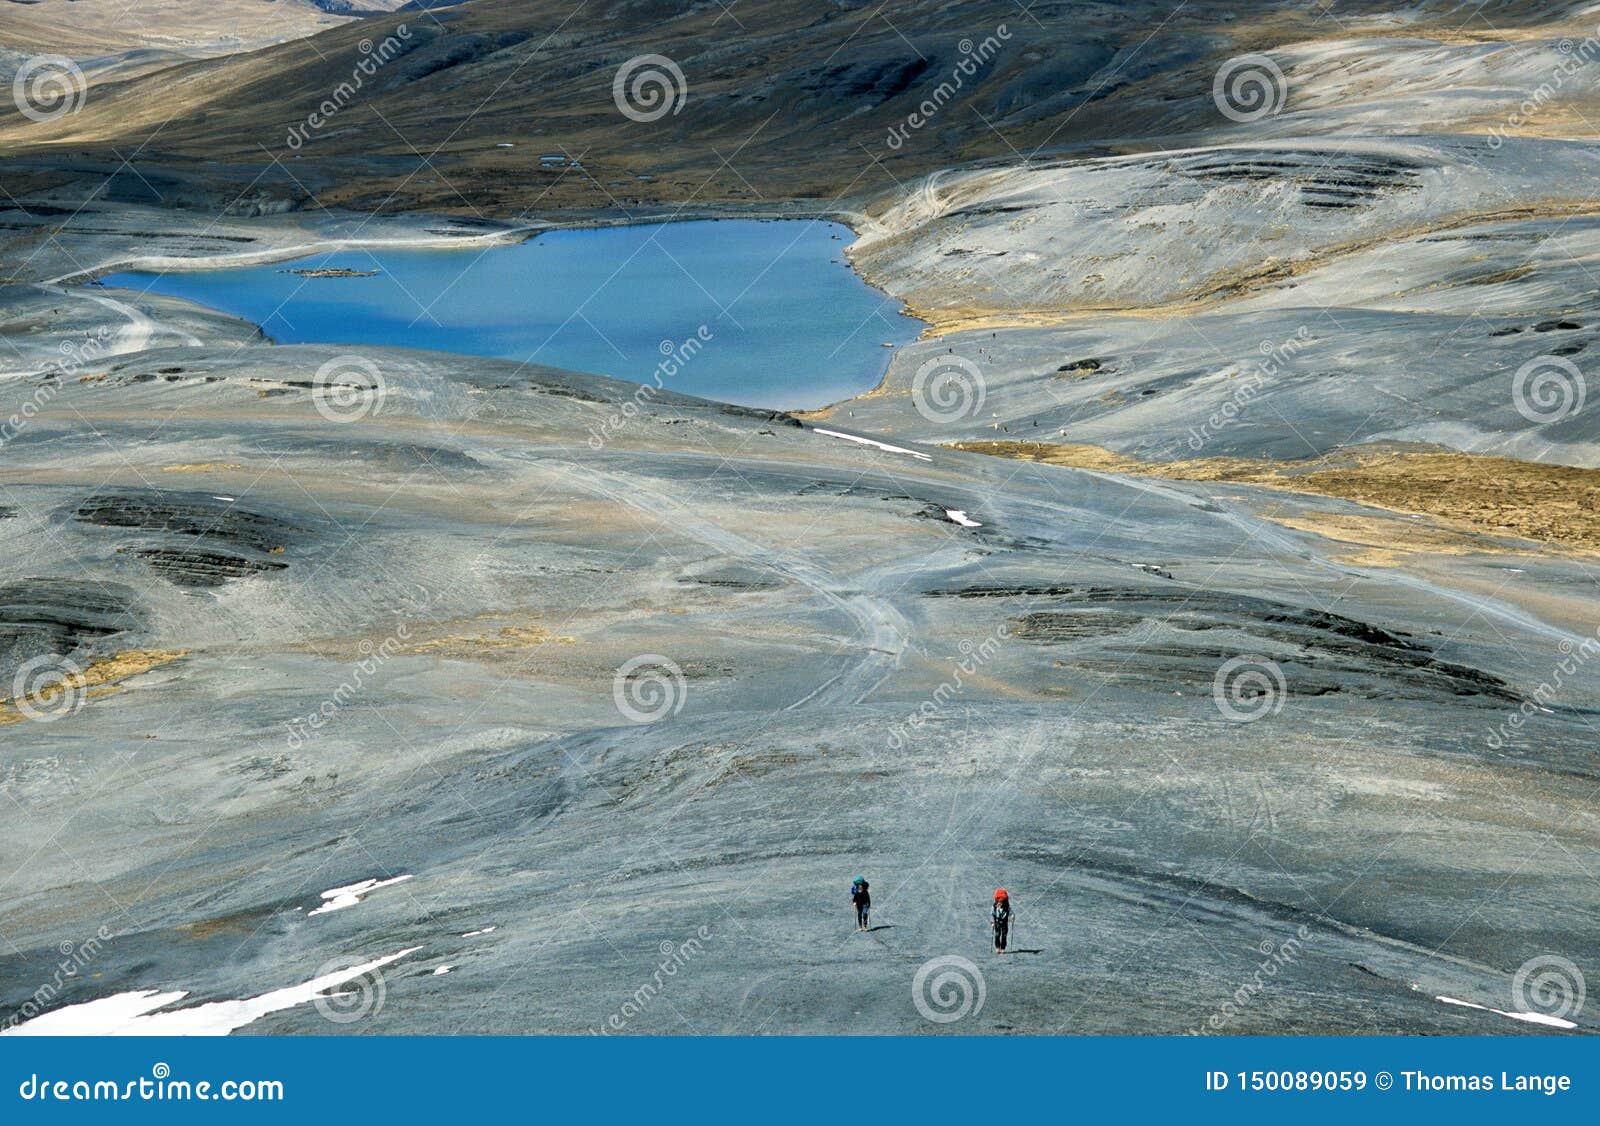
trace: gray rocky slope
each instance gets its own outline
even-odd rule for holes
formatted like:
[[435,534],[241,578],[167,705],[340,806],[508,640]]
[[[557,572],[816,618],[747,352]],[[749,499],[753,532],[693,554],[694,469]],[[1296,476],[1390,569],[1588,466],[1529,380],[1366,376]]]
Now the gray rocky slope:
[[[71,711],[45,720],[0,710],[0,1022],[46,1010],[100,1029],[114,1020],[70,1007],[144,990],[149,1032],[182,1023],[249,1032],[1547,1032],[1531,982],[1591,964],[1598,924],[1594,624],[1600,617],[1592,556],[1317,496],[1002,460],[948,448],[971,438],[1093,445],[1146,460],[1315,457],[1378,441],[1595,468],[1593,408],[1540,421],[1517,408],[1516,373],[1547,356],[1581,367],[1595,324],[1594,144],[1554,137],[1595,100],[1588,70],[1515,139],[1485,139],[1559,63],[1561,39],[1526,29],[1526,5],[1493,5],[1512,42],[1315,39],[1271,49],[1289,88],[1284,111],[1238,127],[1219,122],[1186,71],[1180,143],[1090,155],[1029,151],[912,180],[885,197],[829,200],[863,235],[852,256],[870,278],[937,321],[939,333],[899,353],[881,390],[805,420],[734,410],[587,375],[397,350],[267,346],[252,326],[170,301],[65,283],[118,262],[279,255],[363,239],[496,241],[518,232],[497,223],[302,215],[251,222],[214,213],[284,206],[249,196],[262,169],[189,165],[154,181],[168,201],[215,203],[197,215],[105,203],[136,178],[104,154],[81,159],[99,195],[56,189],[7,210],[0,381],[16,415],[0,443],[0,693],[37,659],[60,653],[84,674]],[[930,1021],[928,986],[949,956],[971,961],[965,1017]],[[986,899],[1003,883],[1021,913],[1015,953],[987,952]],[[954,409],[915,394],[920,370],[957,356]],[[876,930],[852,930],[844,888],[856,873],[873,880]],[[1159,133],[1160,100],[1138,100],[1140,130]],[[1560,1018],[1592,1033],[1593,1004]]]
[[[230,321],[187,313],[185,342],[93,357],[67,372],[10,376],[39,406],[5,444],[0,601],[9,668],[44,649],[104,671],[70,715],[4,725],[4,1012],[20,1014],[71,944],[111,934],[47,1008],[140,990],[188,991],[183,1003],[249,998],[407,950],[380,970],[384,1004],[347,1025],[304,1003],[253,1020],[247,1032],[580,1032],[614,1023],[626,1031],[1171,1032],[1217,1024],[1224,1031],[1518,1031],[1535,1027],[1436,997],[1513,1011],[1515,972],[1531,958],[1595,946],[1593,690],[1577,683],[1522,729],[1495,736],[1593,619],[1593,589],[1580,563],[1494,544],[1401,569],[1352,564],[1339,545],[1264,517],[1253,490],[1115,477],[908,445],[883,450],[820,427],[571,373],[380,348],[357,368],[335,348],[267,346]],[[172,309],[78,289],[41,311],[34,295],[7,319],[23,336],[122,340],[132,311],[172,324]],[[984,977],[984,1008],[950,1025],[925,1020],[912,997],[918,968],[948,954],[972,959]],[[1019,901],[1018,951],[986,952],[985,900],[1002,883]],[[876,930],[854,933],[843,891],[855,873],[873,880]],[[331,912],[324,891],[402,876]],[[1273,661],[1283,683],[1250,681],[1239,659]],[[1306,497],[1312,517],[1357,508]],[[331,361],[340,387],[312,386]]]

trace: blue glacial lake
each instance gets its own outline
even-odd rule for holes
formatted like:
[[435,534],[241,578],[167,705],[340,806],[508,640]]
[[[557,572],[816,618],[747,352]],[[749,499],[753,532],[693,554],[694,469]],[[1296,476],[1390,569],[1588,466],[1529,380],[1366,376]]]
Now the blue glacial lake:
[[[103,284],[184,298],[253,321],[278,343],[376,344],[405,346],[536,363],[651,383],[664,350],[698,334],[709,339],[679,372],[663,381],[669,390],[750,406],[803,410],[862,393],[878,384],[895,346],[914,340],[923,324],[902,314],[899,303],[869,286],[851,269],[843,253],[854,235],[841,225],[823,222],[738,220],[547,232],[521,244],[484,250],[404,250],[342,251],[264,266],[163,273],[124,272],[102,278]],[[377,270],[373,277],[312,278],[289,271],[314,269]]]

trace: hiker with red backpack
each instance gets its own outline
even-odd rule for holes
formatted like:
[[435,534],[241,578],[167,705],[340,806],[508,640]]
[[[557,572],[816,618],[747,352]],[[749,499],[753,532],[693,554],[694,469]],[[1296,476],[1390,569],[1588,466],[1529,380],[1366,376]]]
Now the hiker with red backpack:
[[1012,909],[1007,891],[1002,888],[995,891],[991,915],[994,937],[994,952],[1006,952],[1012,914]]
[[863,877],[857,876],[852,883],[850,899],[856,911],[858,932],[869,930],[870,897],[868,883]]

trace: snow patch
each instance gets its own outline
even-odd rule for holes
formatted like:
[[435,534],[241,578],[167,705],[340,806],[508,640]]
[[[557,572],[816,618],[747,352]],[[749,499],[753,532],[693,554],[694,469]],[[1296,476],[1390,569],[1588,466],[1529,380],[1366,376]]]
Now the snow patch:
[[1485,1011],[1524,1022],[1566,1029],[1572,1029],[1577,1027],[1576,1023],[1565,1019],[1540,1013],[1502,1010],[1460,999],[1440,995],[1435,999],[1443,1003]]
[[470,931],[463,934],[459,937],[466,938],[474,937],[489,934],[498,928],[492,925],[481,929]]
[[932,461],[931,456],[920,452],[892,445],[864,437],[844,433],[822,428],[814,428],[814,433],[838,438],[855,443],[874,447],[886,452],[904,454],[926,461]]
[[412,878],[412,874],[406,874],[387,880],[367,879],[354,884],[327,890],[321,893],[324,903],[308,913],[312,916],[344,909],[358,905],[366,895],[374,891]]
[[983,526],[980,522],[970,519],[965,510],[951,509],[946,508],[945,513],[946,517],[960,526],[974,528]]
[[329,989],[365,975],[421,949],[412,947],[359,965],[325,974],[300,984],[243,999],[212,1002],[166,1012],[156,1012],[187,997],[188,991],[138,990],[54,1010],[3,1031],[0,1035],[129,1035],[152,1036],[177,1035],[226,1035],[264,1016],[310,1002]]

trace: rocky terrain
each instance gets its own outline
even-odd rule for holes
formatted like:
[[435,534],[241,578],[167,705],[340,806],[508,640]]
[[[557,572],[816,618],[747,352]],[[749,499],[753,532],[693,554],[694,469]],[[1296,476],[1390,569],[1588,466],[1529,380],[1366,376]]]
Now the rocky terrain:
[[[194,109],[163,123],[146,78],[95,89],[76,115],[2,127],[6,281],[0,299],[0,793],[0,1022],[22,1031],[984,1033],[1592,1033],[1600,1024],[1581,987],[1600,937],[1596,729],[1600,456],[1584,372],[1597,314],[1590,12],[1523,3],[1145,8],[1078,4],[793,5],[539,5],[480,1],[163,71]],[[490,246],[559,223],[640,221],[678,215],[835,216],[855,227],[857,267],[931,323],[873,393],[802,417],[714,404],[585,373],[395,349],[271,345],[252,325],[181,302],[77,283],[116,267],[187,268],[364,245]],[[260,150],[263,90],[285,126],[301,119],[368,37],[409,18],[425,35],[297,154]],[[610,76],[643,49],[674,57],[692,78],[683,111],[649,124],[619,118]],[[978,82],[895,149],[882,142],[969,40],[1006,21],[1016,34]],[[1284,77],[1273,112],[1222,114],[1212,75],[1240,52],[1266,52]],[[988,953],[986,901],[1003,884],[1018,901],[1015,950]],[[873,881],[873,931],[854,932],[844,891],[856,873]],[[580,154],[591,175],[540,178],[527,164],[547,149]]]
[[[1578,687],[1502,747],[1489,742],[1595,613],[1581,563],[1481,549],[1403,570],[1342,563],[1324,538],[1256,515],[1258,500],[938,450],[885,451],[751,412],[662,398],[598,452],[580,436],[631,397],[627,386],[553,371],[381,352],[382,408],[343,425],[325,418],[305,377],[336,357],[328,350],[233,344],[222,338],[92,362],[6,445],[5,617],[10,658],[66,651],[90,671],[77,710],[52,722],[6,718],[6,1006],[19,1009],[73,936],[117,935],[63,1001],[159,986],[203,999],[253,996],[341,965],[417,949],[384,971],[388,1002],[363,1030],[582,1031],[601,1024],[654,970],[662,942],[706,946],[628,1031],[917,1031],[910,978],[927,959],[957,952],[984,962],[989,1003],[963,1031],[1178,1031],[1205,1024],[1273,944],[1296,943],[1294,965],[1228,1029],[1514,1031],[1517,1024],[1434,999],[1443,995],[1508,1009],[1512,970],[1542,950],[1589,948],[1593,690]],[[1233,719],[1212,697],[1219,666],[1243,653],[1275,658],[1286,686],[1240,699],[1259,721]],[[1018,889],[1023,954],[983,956],[983,899],[996,882]],[[861,869],[874,879],[881,932],[850,934],[839,876]],[[312,917],[324,890],[406,875],[341,913]],[[252,1023],[251,1031],[327,1030],[315,1006]],[[1311,519],[1352,509],[1305,501]]]

